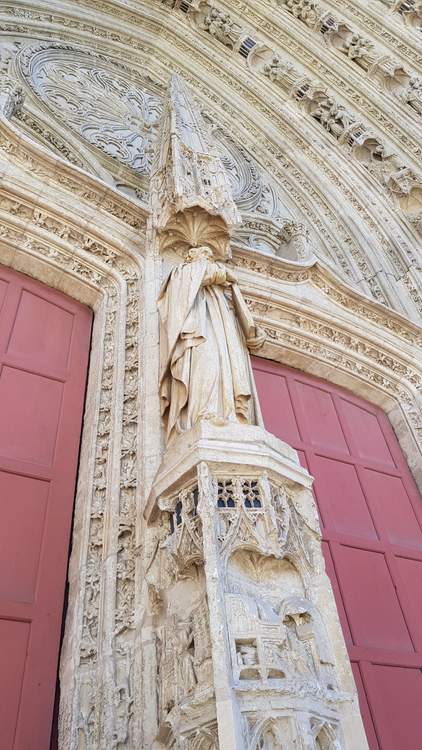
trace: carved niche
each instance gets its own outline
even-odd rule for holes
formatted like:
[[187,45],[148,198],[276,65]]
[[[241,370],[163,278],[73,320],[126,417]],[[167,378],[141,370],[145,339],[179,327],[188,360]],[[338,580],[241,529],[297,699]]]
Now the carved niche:
[[229,635],[233,677],[236,685],[280,690],[284,693],[326,695],[335,688],[332,659],[329,653],[328,643],[321,617],[307,597],[306,588],[314,567],[313,552],[313,538],[316,531],[306,524],[294,505],[294,494],[288,486],[271,484],[264,475],[255,479],[241,478],[219,479],[217,484],[218,536],[224,569],[225,606]]

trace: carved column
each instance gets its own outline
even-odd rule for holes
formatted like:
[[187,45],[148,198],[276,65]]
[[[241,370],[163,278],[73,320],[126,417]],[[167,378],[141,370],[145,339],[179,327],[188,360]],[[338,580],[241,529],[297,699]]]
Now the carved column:
[[[318,520],[311,490],[312,478],[300,465],[295,451],[265,431],[261,423],[247,349],[262,344],[262,333],[252,319],[227,261],[230,257],[230,231],[240,223],[224,167],[192,97],[179,79],[172,78],[151,183],[154,243],[171,269],[158,298],[161,319],[160,392],[167,444],[146,508],[145,573],[149,600],[144,621],[144,672],[157,678],[149,685],[147,710],[155,715],[143,746],[189,750],[363,750],[367,748],[354,684],[330,584],[325,573]],[[285,240],[293,243],[298,258],[307,253],[303,227],[285,226]]]

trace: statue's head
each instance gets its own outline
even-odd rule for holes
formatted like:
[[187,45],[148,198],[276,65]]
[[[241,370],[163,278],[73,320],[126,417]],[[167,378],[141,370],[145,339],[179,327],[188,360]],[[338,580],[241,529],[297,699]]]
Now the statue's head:
[[208,260],[214,258],[212,249],[208,246],[203,246],[190,248],[186,253],[185,257],[187,262],[191,262],[197,260],[201,260],[203,259]]

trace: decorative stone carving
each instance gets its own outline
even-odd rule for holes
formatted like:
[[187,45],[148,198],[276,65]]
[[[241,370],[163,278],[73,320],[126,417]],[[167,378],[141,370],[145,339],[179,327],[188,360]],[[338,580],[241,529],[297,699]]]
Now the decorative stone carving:
[[308,748],[347,748],[342,737],[342,720],[354,722],[364,749],[366,741],[350,703],[351,696],[337,667],[330,638],[339,625],[330,621],[325,608],[323,621],[320,612],[329,590],[323,573],[319,527],[310,489],[310,478],[297,462],[293,451],[256,426],[216,426],[202,421],[169,445],[157,477],[146,513],[152,531],[159,524],[168,530],[148,575],[162,603],[157,621],[159,700],[158,738],[167,748],[189,736],[195,724],[197,737],[202,736],[204,724],[216,719],[220,742],[209,747],[224,750],[275,748],[274,742],[300,741]]
[[294,16],[305,23],[309,28],[314,28],[319,18],[320,13],[320,9],[317,3],[312,0],[280,0],[280,3]]
[[[229,181],[220,157],[207,130],[205,123],[186,86],[177,76],[172,76],[168,98],[163,117],[151,178],[151,203],[154,225],[163,238],[162,248],[167,244],[177,250],[207,244],[214,248],[220,256],[225,257],[229,252],[227,244],[231,229],[240,223],[240,218],[232,198]],[[180,215],[187,214],[193,219],[185,222],[185,242],[180,231],[178,238],[174,234],[180,224]],[[209,231],[209,217],[215,217],[211,231]]]
[[331,722],[324,719],[315,717],[311,721],[311,728],[313,737],[317,750],[340,750],[341,746],[339,735],[339,727],[335,722]]
[[[56,11],[48,22],[37,9],[27,7],[24,14],[22,9],[9,4],[4,8],[8,33],[20,33],[30,35],[33,24],[42,23],[52,23],[55,37],[58,31],[71,41],[77,37],[82,44],[86,36],[86,25],[84,19],[73,16],[69,26],[69,17]],[[380,129],[385,128],[385,132],[397,138],[396,142],[403,142],[404,148],[415,148],[410,144],[412,140],[393,119],[391,114],[372,104],[364,85],[357,88],[347,83],[344,76],[332,66],[328,69],[320,59],[317,66],[322,75],[329,75],[332,83],[345,88],[348,97],[358,106],[362,105],[373,119],[378,122]],[[369,232],[376,238],[387,255],[393,250],[393,243],[388,243],[384,234],[384,221],[389,232],[395,234],[394,243],[406,244],[405,235],[399,228],[399,218],[385,212],[380,213],[381,204],[371,209],[369,204],[359,198],[362,192],[352,189],[354,196],[353,201]],[[88,31],[99,45],[116,44],[117,56],[125,46],[126,52],[125,59],[129,57],[135,62],[142,58],[143,44],[135,35],[116,28],[111,29],[95,26],[91,23]],[[384,34],[381,17],[377,20],[373,13],[369,18],[362,8],[354,6],[352,11],[366,29],[384,37],[390,46],[406,58],[412,64],[413,59],[409,44],[402,35],[400,39],[392,33]],[[305,148],[308,158],[317,161],[321,170],[343,195],[343,199],[352,200],[346,174],[336,176],[326,157],[317,154],[318,148],[311,148],[297,131],[295,142],[300,142],[299,149]],[[335,256],[340,254],[343,267],[346,265],[340,247],[344,247],[343,240],[336,243],[335,238],[338,232],[342,238],[347,233],[344,222],[333,218],[333,211],[327,210],[331,216],[328,220],[336,224],[336,231],[328,242],[332,259],[336,262]],[[298,182],[307,184],[306,190],[324,215],[330,203],[321,194],[318,200],[318,192],[312,184],[312,178],[300,170],[300,165],[297,171]],[[395,294],[385,293],[369,262],[369,267],[363,272],[367,279],[368,290],[371,289],[377,299],[392,302]],[[170,54],[169,49],[183,53],[183,31],[177,40],[178,32],[167,29],[168,48],[164,55]],[[256,142],[256,148],[262,153],[260,158],[265,159],[266,150],[276,153],[280,145],[271,144],[267,138],[266,145]],[[119,20],[134,23],[134,15],[126,8],[119,9]],[[282,163],[277,169],[280,181],[292,184],[293,170],[288,175],[284,174]],[[362,271],[362,258],[356,258],[358,254],[356,241],[351,240],[351,246],[359,269],[358,274]],[[245,96],[246,107],[254,106],[252,93]],[[230,109],[233,122],[237,120],[239,114],[234,105]],[[286,124],[281,117],[278,121],[278,127],[286,135]],[[280,40],[287,42],[286,34],[280,25],[278,31]],[[313,221],[320,222],[317,212],[312,210],[310,201],[307,208],[313,213]],[[210,90],[201,84],[197,79],[196,83],[202,89],[206,97]],[[115,16],[116,10],[107,2],[108,13]],[[257,23],[257,13],[251,11],[252,23]],[[311,60],[308,55],[309,64],[316,65],[315,54]],[[259,128],[255,127],[251,138],[257,137]],[[265,91],[260,91],[260,98],[263,104],[265,97]],[[215,74],[217,68],[210,59],[210,65]],[[288,161],[299,166],[294,158],[289,156]],[[157,22],[154,27],[156,33],[161,33]],[[296,200],[301,189],[295,186]],[[99,0],[94,0],[95,6],[100,9]],[[346,272],[353,276],[350,266]],[[142,26],[140,13],[137,18]],[[152,27],[148,19],[148,28]],[[136,53],[130,51],[135,48]],[[180,14],[181,21],[184,15]],[[180,25],[179,19],[175,20]]]
[[275,222],[269,222],[251,217],[245,220],[241,229],[236,231],[235,238],[244,245],[268,255],[274,255],[294,263],[307,266],[313,264],[316,260],[314,255],[309,231],[303,223],[290,219],[286,219]]
[[282,83],[288,88],[296,82],[297,78],[297,73],[294,68],[293,64],[282,59],[278,54],[274,54],[270,60],[270,61],[264,64],[263,69],[264,74],[272,81]]
[[[256,350],[266,338],[256,327],[244,302],[235,277],[218,259],[229,256],[228,241],[231,227],[238,222],[238,215],[230,191],[230,185],[220,158],[206,133],[205,124],[199,112],[190,101],[185,86],[176,76],[171,79],[168,103],[165,112],[152,177],[152,213],[162,249],[170,248],[174,251],[183,251],[186,244],[188,248],[184,262],[173,267],[163,285],[158,300],[160,319],[160,391],[161,409],[168,441],[192,427],[202,418],[223,424],[231,421],[258,424],[260,417],[246,346]],[[205,239],[214,249],[202,243]]]
[[203,26],[205,30],[226,46],[236,50],[240,45],[242,37],[244,34],[240,25],[234,22],[231,18],[230,14],[217,8],[210,8],[203,20]]
[[403,95],[403,97],[408,104],[413,108],[418,115],[422,115],[422,78],[415,77],[411,79],[407,88]]
[[[111,506],[109,475],[111,462],[117,470],[117,499],[119,499],[119,472],[124,486],[127,469],[116,448],[120,443],[136,455],[137,409],[135,402],[131,408],[134,418],[130,423],[113,413],[115,403],[130,396],[137,402],[137,352],[139,305],[139,266],[109,239],[101,241],[98,227],[94,237],[86,232],[86,226],[76,213],[55,212],[54,201],[59,193],[64,207],[73,200],[64,190],[66,172],[62,162],[61,184],[54,193],[50,188],[51,205],[48,211],[35,206],[30,200],[12,201],[2,192],[0,199],[2,238],[11,241],[5,216],[12,222],[25,222],[27,233],[19,232],[19,252],[49,270],[44,281],[57,284],[62,278],[67,292],[79,297],[82,289],[97,289],[101,344],[99,353],[94,342],[95,372],[91,377],[98,383],[98,391],[87,395],[87,412],[94,417],[89,428],[92,432],[81,459],[80,483],[76,508],[76,530],[84,526],[84,547],[78,547],[77,531],[74,536],[75,555],[70,566],[70,628],[75,622],[75,629],[70,636],[71,648],[65,638],[61,679],[62,695],[60,734],[62,747],[97,747],[101,732],[110,747],[118,748],[132,737],[133,693],[133,652],[130,648],[134,609],[134,582],[129,590],[121,566],[120,552],[124,549],[125,564],[130,572],[134,561],[134,506],[129,510],[125,489],[121,491],[121,507],[113,509],[118,523],[111,529],[104,523]],[[111,540],[119,549],[113,559],[117,568],[104,570],[102,553]],[[112,614],[112,623],[104,617],[104,589],[111,593],[106,606]],[[111,654],[98,653],[98,637],[110,644]],[[116,375],[116,342],[118,335],[122,343]],[[103,717],[105,694],[109,700],[106,727]],[[19,189],[19,169],[13,175],[15,192]],[[131,471],[131,492],[135,492],[136,476]],[[48,189],[40,180],[39,197]],[[107,661],[113,658],[113,672],[109,673]],[[124,231],[124,223],[116,220],[120,232]],[[79,177],[79,190],[84,186],[84,177]],[[28,178],[35,181],[36,170]],[[122,320],[123,330],[117,326]],[[112,493],[116,498],[116,484]]]
[[277,253],[285,258],[300,262],[309,262],[313,256],[312,249],[310,243],[309,230],[301,223],[291,221],[287,221],[283,223],[281,236],[287,246],[285,251]]
[[249,153],[225,131],[221,128],[210,113],[201,112],[205,121],[212,129],[212,135],[215,142],[230,184],[232,195],[238,209],[242,215],[242,226],[247,222],[250,215],[258,215],[274,222],[280,221],[285,213],[285,209],[281,202],[273,184],[269,180]]
[[[279,86],[312,117],[335,138],[341,142],[346,142],[349,129],[361,124],[356,115],[348,110],[331,95],[321,83],[311,80],[287,61],[283,62],[278,53],[261,43],[254,41],[251,47],[245,50],[244,57],[251,68],[266,76]],[[346,35],[345,51],[353,59],[359,60],[375,77],[383,76],[386,90],[399,88],[411,78],[401,65],[392,63],[388,58],[382,57],[368,58],[370,46],[357,34]],[[386,178],[385,170],[372,170],[375,177],[389,192],[393,199],[398,200],[400,207],[407,211],[414,211],[414,205],[419,205],[419,189],[418,184],[421,178],[397,156],[400,163],[398,170],[411,170],[413,177],[402,191],[398,191],[390,178],[390,170]],[[292,13],[313,26],[317,21],[316,4],[311,0],[284,0]],[[231,28],[232,21],[230,15],[224,12],[224,23]],[[216,39],[227,46],[227,40],[216,33]],[[380,137],[376,136],[385,152],[387,147]],[[214,9],[219,19],[222,11]]]
[[419,0],[393,0],[393,5],[392,7],[393,11],[401,15],[404,21],[411,26],[419,29],[422,28],[422,2]]
[[156,127],[161,108],[160,100],[153,90],[142,90],[131,84],[128,72],[112,65],[107,59],[93,52],[86,53],[59,43],[47,43],[24,49],[19,59],[20,68],[27,82],[44,103],[54,111],[55,115],[96,148],[142,175],[149,174],[151,166],[153,143],[156,137]]
[[0,114],[9,119],[17,114],[21,111],[24,99],[23,89],[11,78],[6,74],[0,75]]
[[[118,189],[124,192],[130,169],[139,177],[149,176],[152,164],[152,150],[157,138],[157,122],[163,107],[161,92],[158,85],[152,84],[147,76],[136,85],[130,82],[130,74],[122,65],[113,67],[101,55],[55,43],[27,47],[17,60],[18,67],[34,91],[56,116],[62,118],[61,101],[69,95],[68,105],[73,109],[70,124],[79,117],[79,126],[75,121],[75,128],[84,140],[116,161],[115,172],[119,167],[118,163],[128,168],[125,179],[114,177]],[[282,215],[282,207],[273,186],[263,176],[262,172],[246,150],[218,125],[210,112],[203,116],[202,136],[206,141],[208,131],[213,131],[211,150],[220,156],[235,202],[242,214],[256,213],[276,219]],[[93,167],[76,148],[77,141],[67,141],[45,125],[44,119],[24,110],[21,114],[16,112],[32,137],[36,138],[73,164],[92,171]],[[43,77],[37,78],[40,69],[44,71],[44,57],[55,71],[49,86]],[[76,68],[81,86],[73,86],[70,78],[67,82],[65,73],[72,67]],[[178,226],[174,230],[189,236],[192,230],[188,221],[183,229],[178,216]],[[128,193],[144,199],[142,188],[138,185]],[[109,109],[106,122],[102,116],[106,101]],[[111,154],[116,139],[123,141]],[[90,120],[96,117],[97,134]],[[144,118],[144,125],[140,125],[141,114]],[[105,159],[104,164],[110,165],[110,159]],[[9,57],[5,57],[4,65],[8,64]],[[100,142],[102,136],[105,144]]]
[[285,9],[317,33],[322,34],[326,43],[333,48],[344,55],[380,84],[381,88],[401,97],[411,77],[411,73],[406,70],[400,62],[395,61],[381,50],[377,49],[375,44],[358,31],[353,29],[348,23],[338,18],[329,11],[324,11],[322,7],[316,2],[297,0],[277,0],[277,4]]
[[[256,326],[244,302],[235,277],[221,262],[216,262],[209,247],[200,247],[189,250],[185,261],[172,269],[161,290],[158,302],[161,324],[160,332],[161,352],[160,394],[162,414],[168,440],[193,426],[202,418],[218,423],[234,421],[257,424],[261,420],[246,346],[256,350],[266,338]],[[231,292],[231,305],[227,300],[225,289]]]
[[[187,490],[183,489],[179,495],[174,508],[170,508],[170,521],[171,533],[164,545],[168,554],[172,557],[178,575],[182,575],[184,571],[194,564],[198,565],[202,564],[203,555],[202,546],[202,530],[200,518],[197,511],[198,493],[196,489]],[[163,506],[163,510],[167,509]]]

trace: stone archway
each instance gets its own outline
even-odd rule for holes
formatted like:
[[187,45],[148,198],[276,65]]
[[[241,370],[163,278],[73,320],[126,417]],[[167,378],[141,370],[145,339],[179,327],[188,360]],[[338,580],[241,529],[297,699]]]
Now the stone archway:
[[[141,258],[135,259],[130,240],[125,251],[116,236],[124,236],[126,228],[120,219],[109,221],[102,235],[95,226],[88,232],[77,199],[53,191],[44,183],[38,185],[38,200],[34,202],[33,183],[29,188],[20,183],[17,169],[11,186],[3,183],[0,198],[1,259],[3,264],[27,274],[89,305],[94,311],[90,375],[88,384],[69,571],[69,600],[60,669],[61,699],[59,723],[60,746],[73,748],[81,743],[97,743],[95,732],[103,722],[104,702],[115,707],[115,715],[108,717],[111,735],[129,733],[130,707],[133,702],[133,672],[129,652],[133,647],[135,580],[135,509],[137,501],[138,407],[140,397],[139,360],[139,334],[141,299]],[[115,701],[114,695],[121,697],[125,707]],[[98,689],[105,698],[97,701]],[[107,555],[108,565],[102,565]]]

